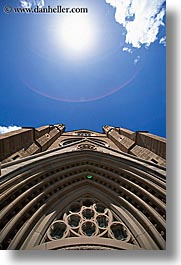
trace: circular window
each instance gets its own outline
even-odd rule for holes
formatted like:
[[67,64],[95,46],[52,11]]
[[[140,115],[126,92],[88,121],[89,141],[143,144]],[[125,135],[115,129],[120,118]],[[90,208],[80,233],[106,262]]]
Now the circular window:
[[99,213],[104,213],[105,209],[106,209],[103,205],[98,203],[97,205],[96,203],[95,210]]
[[93,205],[94,204],[93,200],[89,199],[85,199],[85,201],[84,199],[82,203],[83,205],[84,206],[89,207]]
[[128,236],[125,228],[126,227],[122,226],[124,225],[118,222],[116,222],[112,224],[110,228],[113,235],[115,239],[119,240],[123,240],[127,239]]
[[74,203],[70,206],[69,210],[74,213],[80,212],[81,206],[81,204],[77,202],[78,203]]
[[83,234],[89,237],[93,236],[94,234],[95,236],[96,231],[96,227],[94,223],[90,221],[87,221],[83,223],[82,226],[82,230]]
[[67,225],[62,221],[58,221],[54,222],[51,226],[49,230],[48,236],[50,240],[56,240],[60,239],[64,237],[67,231]]
[[82,214],[85,219],[89,219],[89,220],[93,218],[94,216],[94,211],[92,209],[88,208],[87,208],[83,210],[82,213]]
[[77,228],[79,225],[80,220],[80,216],[77,214],[72,214],[68,216],[68,224],[73,228]]
[[108,225],[109,220],[107,216],[103,215],[98,215],[96,219],[96,220],[98,224],[99,228],[106,228]]

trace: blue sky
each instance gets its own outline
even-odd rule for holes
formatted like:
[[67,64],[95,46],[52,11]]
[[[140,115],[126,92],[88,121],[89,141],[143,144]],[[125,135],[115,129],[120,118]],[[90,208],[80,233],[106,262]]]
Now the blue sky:
[[[114,0],[91,0],[67,1],[55,0],[19,1],[1,0],[0,5],[1,28],[0,33],[0,60],[1,64],[0,79],[1,83],[0,102],[1,109],[0,116],[0,131],[10,126],[35,127],[50,124],[64,123],[67,130],[71,130],[84,128],[93,130],[101,131],[102,126],[107,124],[127,128],[134,131],[139,130],[147,130],[152,133],[165,137],[166,133],[166,76],[165,13],[165,1],[159,0],[152,1],[144,0],[132,0],[128,1]],[[88,14],[75,14],[84,27],[85,36],[87,40],[86,47],[80,50],[75,50],[75,39],[68,39],[67,34],[63,40],[61,33],[63,26],[66,34],[70,29],[64,21],[69,20],[70,14],[7,14],[3,12],[3,6],[8,5],[13,7],[24,6],[34,7],[38,4],[45,7],[49,5],[54,6],[58,5],[74,7],[88,7]],[[85,41],[80,34],[78,45]],[[71,34],[78,35],[76,27]]]

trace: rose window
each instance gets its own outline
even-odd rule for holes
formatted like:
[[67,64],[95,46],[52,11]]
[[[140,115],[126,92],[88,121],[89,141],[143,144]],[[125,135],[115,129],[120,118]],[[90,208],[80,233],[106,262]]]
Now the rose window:
[[90,198],[86,198],[79,201],[72,203],[69,207],[61,216],[62,218],[55,220],[50,226],[46,234],[47,241],[56,240],[71,237],[79,237],[83,236],[88,237],[98,237],[111,238],[115,240],[119,240],[127,242],[130,242],[131,236],[129,231],[121,220],[116,220],[116,219],[113,213],[110,209],[105,207],[102,203],[96,201],[96,200]]

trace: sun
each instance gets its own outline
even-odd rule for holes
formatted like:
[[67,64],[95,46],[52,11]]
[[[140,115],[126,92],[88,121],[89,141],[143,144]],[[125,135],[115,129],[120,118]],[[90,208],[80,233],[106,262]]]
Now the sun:
[[73,53],[79,53],[79,54],[88,52],[93,48],[94,44],[95,37],[94,34],[94,29],[92,21],[87,17],[83,15],[75,15],[73,16],[68,16],[64,18],[61,24],[61,28],[59,37],[62,44],[65,50],[66,50]]

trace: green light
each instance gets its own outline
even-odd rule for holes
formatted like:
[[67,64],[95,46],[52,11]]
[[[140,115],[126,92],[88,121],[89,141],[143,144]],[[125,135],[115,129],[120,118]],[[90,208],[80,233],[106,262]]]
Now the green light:
[[94,177],[90,175],[87,175],[86,178],[88,179],[92,179]]

